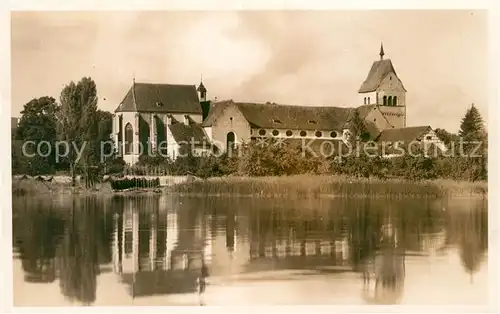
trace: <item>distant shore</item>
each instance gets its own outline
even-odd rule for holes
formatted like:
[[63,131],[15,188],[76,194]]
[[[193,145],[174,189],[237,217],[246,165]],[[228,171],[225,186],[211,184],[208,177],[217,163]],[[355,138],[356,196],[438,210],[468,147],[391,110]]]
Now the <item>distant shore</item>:
[[294,198],[363,197],[388,197],[392,198],[419,197],[487,197],[488,191],[488,183],[483,181],[474,182],[446,180],[412,181],[397,179],[380,179],[319,175],[300,175],[296,176],[268,177],[221,177],[204,179],[178,180],[170,184],[152,188],[134,188],[117,191],[113,190],[109,182],[98,183],[93,188],[87,189],[79,184],[72,188],[70,179],[63,182],[45,182],[41,180],[12,178],[12,193],[16,195],[67,194],[96,195],[109,194],[124,195],[161,194],[165,193],[185,195],[212,196],[282,197]]

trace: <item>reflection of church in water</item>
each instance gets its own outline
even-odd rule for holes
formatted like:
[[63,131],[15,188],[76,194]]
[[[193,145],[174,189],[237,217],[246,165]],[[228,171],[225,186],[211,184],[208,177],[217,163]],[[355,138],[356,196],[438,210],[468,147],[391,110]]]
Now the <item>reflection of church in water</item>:
[[206,246],[204,242],[204,230],[191,228],[180,229],[179,225],[185,217],[180,217],[176,212],[164,210],[142,210],[137,202],[133,200],[127,200],[123,213],[114,217],[113,248],[113,267],[115,272],[121,275],[122,281],[129,285],[131,295],[136,296],[142,296],[158,294],[195,292],[196,286],[196,280],[200,275],[206,253]]
[[[113,269],[128,286],[133,297],[163,294],[196,292],[196,280],[200,276],[227,276],[232,274],[256,271],[313,267],[323,265],[348,265],[349,249],[346,237],[326,237],[320,234],[298,237],[289,232],[286,237],[279,237],[275,230],[261,230],[255,218],[237,217],[235,211],[230,211],[224,215],[205,215],[194,209],[158,209],[158,204],[151,206],[157,210],[150,210],[135,200],[127,199],[122,214],[116,214],[114,218],[113,243]],[[209,273],[203,271],[204,266]]]

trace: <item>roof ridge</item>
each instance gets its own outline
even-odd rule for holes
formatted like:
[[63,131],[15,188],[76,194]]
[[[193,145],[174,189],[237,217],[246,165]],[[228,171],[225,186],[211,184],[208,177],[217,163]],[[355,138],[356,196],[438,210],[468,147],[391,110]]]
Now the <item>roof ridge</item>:
[[174,83],[176,84],[169,83],[165,83],[147,82],[135,82],[135,84],[144,85],[153,85],[170,86],[195,86],[195,84],[182,84]]
[[272,106],[290,107],[299,108],[327,108],[346,109],[350,109],[354,107],[342,107],[338,106],[318,105],[308,105],[290,104],[268,103],[247,102],[242,101],[233,102],[236,104],[251,105]]

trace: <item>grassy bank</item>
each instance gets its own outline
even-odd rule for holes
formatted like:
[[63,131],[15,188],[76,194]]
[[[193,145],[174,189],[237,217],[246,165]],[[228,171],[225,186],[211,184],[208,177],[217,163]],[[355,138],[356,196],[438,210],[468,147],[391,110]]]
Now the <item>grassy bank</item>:
[[267,177],[235,177],[213,178],[201,181],[177,185],[172,188],[173,192],[184,194],[213,195],[235,195],[261,197],[311,198],[322,197],[394,197],[398,198],[409,197],[446,197],[469,196],[486,196],[488,191],[487,182],[472,182],[445,180],[441,179],[428,181],[411,181],[395,179],[387,180],[343,177],[341,176],[299,175],[297,176]]
[[146,193],[158,190],[169,193],[208,196],[233,196],[270,197],[283,197],[297,199],[328,197],[362,197],[385,198],[432,197],[480,197],[487,196],[488,190],[487,182],[472,182],[447,180],[443,179],[424,181],[412,181],[397,179],[385,180],[322,175],[299,175],[295,176],[265,177],[226,177],[212,178],[185,183],[159,189],[135,189],[128,191],[118,192],[113,190],[109,182],[98,184],[93,189],[86,189],[80,186],[73,188],[70,183],[43,182],[32,180],[12,180],[12,192],[16,195],[71,194],[84,194],[91,193],[95,194],[128,193]]

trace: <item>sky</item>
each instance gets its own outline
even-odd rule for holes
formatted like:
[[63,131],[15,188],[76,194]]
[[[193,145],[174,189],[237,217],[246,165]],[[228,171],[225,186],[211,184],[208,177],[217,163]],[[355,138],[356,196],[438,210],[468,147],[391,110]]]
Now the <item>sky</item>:
[[390,58],[407,91],[407,125],[427,125],[456,132],[467,109],[474,103],[487,123],[489,90],[488,69],[488,23],[486,11],[370,11],[232,11],[68,12],[11,12],[12,52],[12,116],[19,116],[24,104],[35,98],[49,95],[58,100],[63,86],[88,75],[96,81],[100,101],[98,105],[102,110],[114,111],[134,81],[177,84],[199,84],[201,77],[211,99],[259,102],[274,102],[283,104],[350,107],[361,105],[357,92],[373,62],[379,59],[380,43],[384,44],[385,58]]

